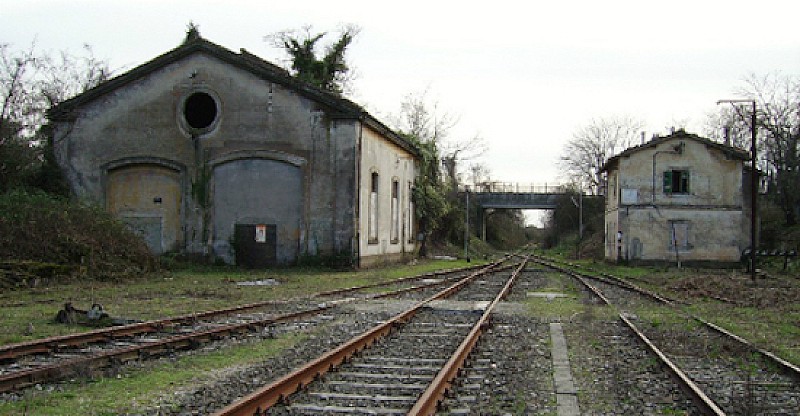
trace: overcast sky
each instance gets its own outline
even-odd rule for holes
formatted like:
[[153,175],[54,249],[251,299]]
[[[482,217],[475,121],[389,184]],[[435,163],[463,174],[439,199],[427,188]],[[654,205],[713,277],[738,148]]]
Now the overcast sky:
[[97,57],[108,61],[113,69],[130,69],[179,45],[191,20],[198,25],[204,38],[237,52],[241,47],[279,65],[286,56],[263,40],[269,33],[311,25],[314,31],[334,31],[343,24],[356,24],[362,29],[346,57],[357,73],[354,99],[382,121],[397,113],[404,96],[425,91],[441,110],[459,118],[453,138],[483,137],[490,147],[482,158],[495,180],[541,184],[558,180],[556,164],[564,144],[581,127],[598,118],[623,115],[644,119],[648,137],[676,125],[700,134],[705,119],[719,98],[732,98],[749,73],[800,75],[799,2],[795,0],[723,1],[481,1],[317,1],[19,0],[0,0],[0,43],[10,43],[16,48],[26,48],[35,38],[41,50],[81,52],[82,44],[91,44]]

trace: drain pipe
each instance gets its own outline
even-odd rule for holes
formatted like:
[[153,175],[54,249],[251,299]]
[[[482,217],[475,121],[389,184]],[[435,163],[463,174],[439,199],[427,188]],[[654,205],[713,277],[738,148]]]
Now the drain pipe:
[[681,155],[685,146],[684,141],[679,144],[674,146],[672,150],[667,150],[657,151],[653,153],[652,160],[652,189],[651,204],[655,207],[656,191],[656,159],[657,155],[662,154],[674,154]]
[[[674,154],[681,155],[685,146],[685,142],[681,142],[672,148],[672,150],[658,151],[654,152],[652,159],[653,159],[652,166],[652,192],[651,203],[654,208],[657,208],[655,201],[656,193],[656,158],[658,154]],[[678,269],[681,269],[681,262],[679,256],[677,244],[677,238],[675,231],[674,222],[670,222],[671,240],[674,251]]]

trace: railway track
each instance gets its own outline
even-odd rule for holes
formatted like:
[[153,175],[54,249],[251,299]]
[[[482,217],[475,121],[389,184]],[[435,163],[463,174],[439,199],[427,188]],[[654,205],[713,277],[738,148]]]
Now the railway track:
[[800,414],[800,368],[699,317],[685,313],[670,300],[610,276],[592,276],[583,274],[541,259],[534,259],[539,263],[566,273],[578,280],[604,302],[617,308],[620,319],[670,372],[702,413],[711,415]]
[[[376,284],[348,288],[286,301],[269,301],[163,319],[8,345],[0,347],[0,393],[15,391],[32,385],[57,381],[79,374],[90,374],[109,367],[118,367],[129,361],[151,358],[181,350],[194,349],[210,341],[247,333],[268,332],[263,335],[269,337],[273,327],[291,322],[296,327],[315,325],[330,320],[337,304],[376,297],[403,296],[410,292],[430,291],[464,275],[479,266],[434,272]],[[503,260],[489,265],[496,268]],[[378,289],[379,293],[369,292]]]
[[491,272],[489,268],[481,269],[430,297],[331,350],[279,379],[220,410],[216,415],[317,414],[433,414],[443,399],[487,324],[495,307],[510,291],[514,280],[527,261],[523,260],[512,272]]

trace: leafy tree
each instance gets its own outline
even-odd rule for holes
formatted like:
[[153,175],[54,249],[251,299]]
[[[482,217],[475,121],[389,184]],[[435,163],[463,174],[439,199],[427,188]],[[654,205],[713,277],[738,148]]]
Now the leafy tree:
[[628,117],[611,117],[592,120],[590,124],[584,126],[574,133],[572,139],[565,144],[558,165],[564,178],[591,193],[597,195],[605,184],[600,169],[608,159],[633,144],[643,128],[644,122]]
[[316,86],[324,90],[339,94],[343,93],[347,86],[350,69],[345,60],[345,52],[360,31],[359,27],[352,25],[348,25],[342,29],[338,39],[333,43],[325,47],[325,53],[319,58],[317,54],[317,43],[328,33],[324,32],[312,35],[310,26],[304,27],[302,32],[291,30],[283,31],[266,36],[267,40],[272,42],[275,46],[283,49],[291,58],[291,68],[294,76],[303,81]]
[[[422,256],[428,242],[461,244],[464,240],[465,210],[463,195],[459,191],[463,181],[458,169],[464,162],[477,157],[485,150],[485,144],[478,134],[465,141],[450,140],[450,132],[458,120],[447,113],[438,111],[438,105],[427,98],[427,90],[420,94],[408,94],[401,105],[401,112],[393,121],[396,127],[420,148],[423,156],[420,165],[420,172],[416,180],[414,191],[414,198],[418,223],[426,238],[421,247]],[[475,163],[466,174],[471,174],[473,180],[489,178],[488,169],[483,165]]]
[[[595,235],[603,236],[604,228],[604,200],[600,197],[584,197],[579,202],[579,193],[577,189],[573,189],[556,199],[556,208],[548,212],[545,222],[546,233],[545,238],[545,246],[550,247],[556,246],[563,242],[567,236],[574,236],[580,246],[584,241],[598,241],[602,244],[603,238],[596,239],[591,237]],[[602,245],[590,249],[597,257],[602,258]],[[582,221],[584,225],[582,242],[578,237],[580,233],[579,226]],[[582,203],[582,213],[583,217],[581,222],[581,209],[575,204]]]
[[420,229],[424,236],[420,251],[421,256],[426,255],[428,241],[443,242],[458,234],[463,238],[463,209],[458,209],[457,183],[446,179],[442,171],[442,158],[440,144],[454,124],[453,119],[446,114],[437,114],[436,106],[428,103],[424,94],[408,94],[401,104],[400,113],[393,121],[397,129],[420,149],[422,156],[419,168],[419,174],[415,181],[413,198],[416,209],[416,216]]
[[486,216],[486,240],[497,248],[508,249],[519,247],[528,242],[525,226],[525,217],[521,210],[495,210]]

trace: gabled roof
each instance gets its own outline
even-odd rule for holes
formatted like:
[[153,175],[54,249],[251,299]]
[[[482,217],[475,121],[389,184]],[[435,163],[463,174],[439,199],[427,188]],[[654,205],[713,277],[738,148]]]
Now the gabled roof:
[[715,142],[709,139],[692,134],[680,129],[669,135],[665,136],[658,136],[647,142],[637,146],[631,147],[612,157],[601,167],[600,172],[608,171],[617,165],[620,158],[629,156],[634,153],[647,149],[656,147],[660,144],[673,140],[691,140],[705,145],[708,147],[721,151],[729,158],[743,160],[749,160],[750,156],[749,152],[739,148]]
[[333,118],[358,120],[384,135],[388,140],[416,156],[420,156],[419,150],[410,142],[371,115],[360,106],[347,99],[298,80],[287,71],[243,49],[238,54],[228,49],[207,40],[196,34],[188,37],[181,45],[127,72],[102,83],[95,87],[59,104],[48,111],[48,119],[56,121],[70,121],[76,118],[78,108],[102,96],[152,73],[163,67],[196,53],[204,53],[250,73],[262,79],[277,83],[293,90],[299,94],[328,108]]

